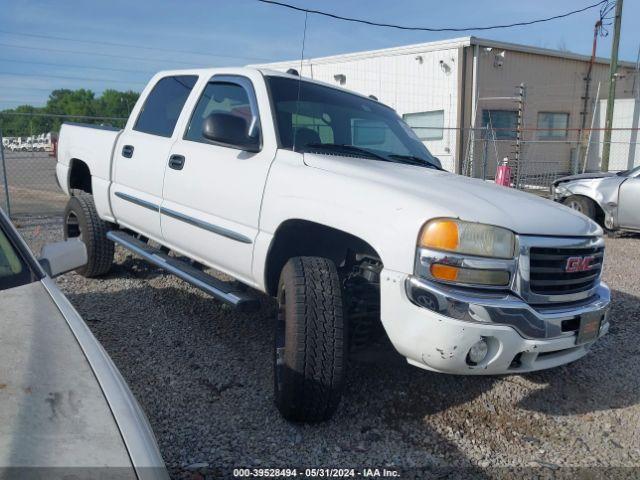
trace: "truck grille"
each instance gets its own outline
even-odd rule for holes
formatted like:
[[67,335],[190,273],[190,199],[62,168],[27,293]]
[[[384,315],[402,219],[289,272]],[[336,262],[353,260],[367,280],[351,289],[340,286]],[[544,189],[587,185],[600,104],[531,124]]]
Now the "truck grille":
[[[530,282],[529,287],[532,292],[545,295],[562,295],[581,292],[591,289],[597,282],[601,272],[604,253],[604,245],[584,248],[562,248],[530,247]],[[578,265],[575,271],[567,271],[567,266],[570,258],[582,259],[593,256],[588,269],[583,270],[579,261],[574,261]]]

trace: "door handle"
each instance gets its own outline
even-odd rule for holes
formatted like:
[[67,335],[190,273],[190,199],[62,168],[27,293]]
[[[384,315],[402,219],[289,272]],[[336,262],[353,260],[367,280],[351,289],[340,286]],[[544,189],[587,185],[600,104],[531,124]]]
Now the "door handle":
[[175,170],[182,170],[183,167],[185,162],[185,157],[181,155],[177,155],[175,154],[170,156],[169,163],[169,167]]
[[124,145],[122,151],[122,156],[127,158],[131,158],[133,156],[134,148],[133,146],[129,145]]

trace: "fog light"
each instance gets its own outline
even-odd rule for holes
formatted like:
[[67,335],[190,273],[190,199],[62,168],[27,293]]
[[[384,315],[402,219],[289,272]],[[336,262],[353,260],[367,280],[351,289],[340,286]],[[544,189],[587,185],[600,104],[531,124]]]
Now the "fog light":
[[447,281],[454,281],[460,283],[475,285],[502,286],[507,286],[509,282],[510,278],[509,272],[501,270],[471,269],[467,268],[462,268],[454,266],[435,263],[430,266],[431,275],[436,279]]
[[482,362],[486,358],[488,351],[488,345],[485,339],[482,338],[472,346],[469,351],[467,355],[467,364],[472,365],[476,365]]

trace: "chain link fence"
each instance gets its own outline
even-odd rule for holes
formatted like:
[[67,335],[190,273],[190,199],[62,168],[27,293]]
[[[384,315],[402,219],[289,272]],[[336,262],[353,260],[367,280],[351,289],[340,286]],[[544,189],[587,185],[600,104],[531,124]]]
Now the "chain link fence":
[[[538,129],[522,129],[520,136],[533,140],[500,139],[492,129],[467,129],[467,144],[460,171],[463,175],[495,182],[500,169],[506,167],[508,178],[505,184],[513,188],[544,196],[548,195],[552,184],[556,179],[570,175],[600,171],[603,147],[603,132],[600,128],[585,132],[585,137],[589,139],[586,143],[579,142],[577,132],[562,140],[544,140],[534,139],[539,133]],[[639,142],[633,141],[637,132],[626,129],[613,129],[611,145],[609,171],[621,171],[640,165],[640,149]]]
[[[44,217],[55,217],[62,216],[67,200],[56,179],[56,168],[57,132],[33,128],[8,133],[0,128],[0,206],[15,219],[37,216]],[[78,122],[88,122],[102,125],[106,120],[112,125],[123,126],[125,119],[75,116],[69,115],[44,115],[34,114],[28,116],[25,125],[29,125],[31,118],[36,122],[53,117],[59,125],[61,121]],[[0,123],[7,118],[6,114],[0,113]]]
[[48,151],[11,150],[5,148],[3,152],[0,188],[3,207],[13,217],[27,215],[58,215],[62,213],[67,199],[60,189],[55,178],[56,160]]
[[[441,157],[444,168],[450,171],[492,182],[496,180],[496,176],[507,167],[507,179],[501,184],[543,196],[548,196],[551,184],[558,178],[568,175],[599,170],[603,148],[604,129],[597,127],[580,131],[562,128],[562,138],[556,140],[547,138],[553,136],[553,128],[519,128],[494,126],[490,124],[482,128],[462,128],[419,126],[414,128],[420,138],[441,138],[453,145],[462,140],[465,147],[457,159],[453,154]],[[57,134],[53,132],[42,132],[37,135],[26,133],[2,137],[2,148],[0,160],[0,206],[14,218],[29,216],[61,217],[67,200],[56,180],[56,154]],[[618,171],[640,165],[640,151],[637,128],[614,128],[612,134],[610,161],[610,171]],[[82,120],[105,125],[102,119],[65,116],[65,120],[71,121]],[[432,151],[442,147],[428,140],[424,142]],[[124,119],[115,119],[108,124],[119,126],[124,125]]]

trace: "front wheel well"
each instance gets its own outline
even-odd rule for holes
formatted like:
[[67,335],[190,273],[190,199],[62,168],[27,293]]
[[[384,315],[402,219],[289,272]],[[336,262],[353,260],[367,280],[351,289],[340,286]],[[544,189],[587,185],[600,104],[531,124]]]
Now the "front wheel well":
[[86,163],[79,159],[72,159],[70,164],[69,181],[69,189],[81,190],[92,195],[92,185],[90,169]]
[[573,194],[564,198],[562,201],[563,204],[567,203],[568,200],[573,197],[579,197],[588,201],[594,206],[595,216],[595,220],[601,227],[605,227],[605,220],[606,216],[604,211],[600,204],[592,198],[588,196],[579,194]]
[[339,267],[345,264],[350,253],[364,254],[381,260],[380,256],[370,244],[355,235],[311,221],[295,219],[283,222],[277,229],[268,252],[265,268],[265,284],[267,293],[273,296],[276,295],[279,278],[283,267],[290,258],[306,256],[324,257],[332,260]]

